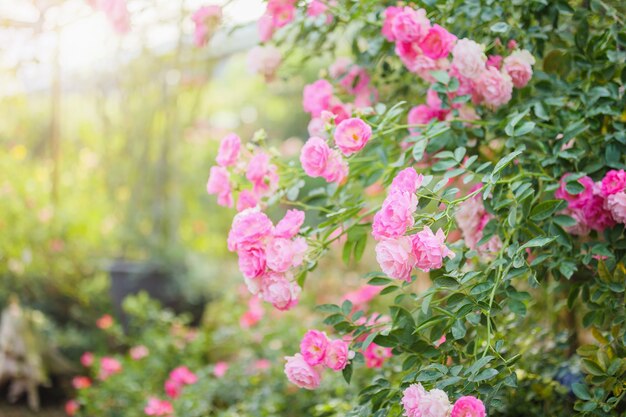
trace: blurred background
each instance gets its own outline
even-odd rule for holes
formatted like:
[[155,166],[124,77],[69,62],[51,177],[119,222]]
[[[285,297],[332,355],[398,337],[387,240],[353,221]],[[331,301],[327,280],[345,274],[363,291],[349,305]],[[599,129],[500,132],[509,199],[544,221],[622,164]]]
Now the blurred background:
[[[258,43],[256,21],[266,8],[262,0],[211,1],[222,6],[222,23],[205,47],[194,44],[193,12],[204,3],[194,0],[127,0],[123,9],[105,10],[89,0],[3,0],[0,4],[0,174],[0,303],[5,319],[0,332],[0,350],[4,349],[5,363],[0,355],[0,416],[30,415],[26,407],[29,383],[11,389],[16,373],[8,367],[6,358],[21,349],[41,356],[40,374],[36,379],[42,408],[55,411],[71,394],[67,378],[77,372],[78,359],[83,352],[126,349],[121,341],[112,342],[95,323],[103,315],[112,314],[116,323],[127,326],[122,300],[142,290],[196,324],[219,320],[215,314],[207,319],[205,307],[222,303],[238,306],[221,322],[236,325],[246,306],[235,290],[242,282],[234,260],[227,251],[225,241],[233,213],[221,207],[205,191],[206,180],[221,137],[234,130],[246,141],[262,126],[272,142],[293,157],[306,132],[307,119],[300,106],[302,86],[316,75],[314,71],[268,82],[261,76],[249,73],[246,53]],[[25,346],[15,346],[18,332],[29,335]],[[5,397],[16,399],[18,407],[8,407]],[[216,350],[207,345],[205,355],[209,356]],[[16,315],[11,322],[10,305]]]

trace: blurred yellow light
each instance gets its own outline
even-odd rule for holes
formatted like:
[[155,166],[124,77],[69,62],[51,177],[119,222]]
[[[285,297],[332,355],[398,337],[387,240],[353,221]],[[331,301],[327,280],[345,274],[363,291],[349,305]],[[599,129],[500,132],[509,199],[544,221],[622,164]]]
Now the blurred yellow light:
[[28,153],[27,148],[23,145],[15,145],[11,150],[11,154],[13,158],[19,161],[24,160]]

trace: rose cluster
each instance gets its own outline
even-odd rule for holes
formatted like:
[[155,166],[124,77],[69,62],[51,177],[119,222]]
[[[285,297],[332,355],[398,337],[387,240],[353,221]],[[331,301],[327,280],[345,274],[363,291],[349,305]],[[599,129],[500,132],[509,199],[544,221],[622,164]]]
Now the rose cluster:
[[375,250],[377,260],[382,270],[390,277],[410,281],[412,271],[415,267],[427,272],[433,269],[441,268],[445,257],[454,257],[454,253],[445,245],[445,236],[441,228],[435,233],[426,225],[421,231],[409,236],[405,235],[414,223],[413,215],[417,208],[418,201],[416,193],[423,180],[422,176],[417,174],[414,168],[406,168],[394,178],[380,210],[375,214],[371,233],[378,242]]
[[[276,165],[271,163],[270,155],[258,148],[250,152],[245,152],[241,145],[241,139],[235,134],[231,133],[223,138],[220,144],[216,159],[217,165],[211,168],[206,188],[208,194],[216,195],[218,204],[227,207],[233,207],[233,189],[240,189],[236,206],[238,212],[258,205],[262,198],[270,195],[277,190],[279,179]],[[244,177],[253,187],[243,189]],[[236,174],[240,178],[237,180],[233,179]]]
[[198,380],[197,376],[185,366],[179,366],[171,371],[168,378],[164,384],[164,389],[167,395],[172,398],[175,399],[179,397],[183,387],[186,385],[190,385],[195,384]]
[[309,330],[304,336],[300,344],[300,353],[290,357],[286,357],[286,362],[284,371],[289,381],[301,388],[310,389],[314,389],[318,387],[321,381],[321,372],[324,367],[328,368],[334,371],[341,371],[346,367],[351,357],[348,344],[344,341],[340,339],[330,340],[325,333],[315,330]]
[[565,212],[575,220],[576,224],[568,228],[569,233],[580,235],[587,235],[592,229],[600,233],[605,229],[613,226],[617,223],[626,224],[626,172],[622,170],[609,170],[601,180],[595,183],[589,176],[584,176],[570,182],[573,183],[577,182],[583,188],[576,194],[571,193],[567,190],[568,178],[571,174],[567,174],[561,179],[560,186],[555,193],[555,197],[567,201],[568,206]]
[[237,214],[234,218],[228,238],[228,246],[229,250],[237,253],[239,258],[239,267],[244,277],[247,287],[251,293],[272,304],[279,310],[288,310],[297,304],[301,290],[297,283],[292,280],[291,269],[301,265],[308,247],[304,238],[297,236],[304,221],[304,212],[297,210],[289,210],[281,221],[274,226],[271,220],[261,211],[257,208],[249,208]]
[[[285,26],[294,20],[296,13],[296,0],[268,0],[266,10],[263,16],[258,21],[257,26],[259,37],[262,43],[271,40],[277,30]],[[313,18],[324,15],[327,17],[323,20],[329,24],[333,19],[332,15],[328,12],[328,4],[334,1],[313,0],[308,3],[306,14],[308,17]]]
[[312,177],[322,177],[328,182],[334,182],[340,184],[346,179],[349,169],[347,161],[341,155],[348,156],[361,150],[371,138],[372,132],[371,127],[362,120],[358,118],[349,118],[339,123],[334,132],[334,142],[337,148],[332,150],[326,140],[321,137],[313,136],[306,143],[301,150],[300,157],[301,164],[306,174]]
[[[476,120],[478,117],[473,109],[463,104],[463,99],[457,102],[451,101],[456,97],[469,95],[475,105],[483,104],[490,108],[497,108],[509,102],[512,96],[513,87],[524,88],[532,76],[532,66],[535,62],[533,57],[527,50],[516,50],[505,58],[500,55],[485,56],[484,46],[469,39],[459,39],[444,28],[436,24],[431,24],[424,9],[391,6],[385,10],[382,34],[388,40],[395,43],[395,51],[409,71],[413,72],[429,83],[437,82],[432,71],[445,71],[451,79],[455,78],[458,82],[458,89],[448,94],[452,107],[457,110],[461,119]],[[452,116],[449,106],[443,107],[437,92],[429,88],[426,103],[412,108],[408,118],[411,125],[426,124],[432,120],[446,120]]]
[[460,398],[452,405],[446,393],[439,389],[434,389],[427,391],[420,383],[411,385],[403,391],[402,403],[404,410],[404,416],[409,417],[486,417],[486,411],[484,405],[480,399],[472,396],[464,396]]

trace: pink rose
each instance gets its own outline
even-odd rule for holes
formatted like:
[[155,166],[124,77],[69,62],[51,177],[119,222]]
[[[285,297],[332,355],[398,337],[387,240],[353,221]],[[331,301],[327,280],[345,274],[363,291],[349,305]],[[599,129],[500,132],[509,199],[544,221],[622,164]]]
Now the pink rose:
[[79,390],[89,388],[92,384],[91,379],[85,376],[77,376],[72,379],[72,384],[73,388]]
[[419,407],[423,400],[427,396],[427,392],[420,383],[416,384],[413,384],[404,390],[402,400],[401,400],[404,410],[404,415],[408,417],[423,417],[421,411]]
[[351,59],[347,57],[338,57],[333,64],[330,65],[328,70],[330,77],[334,79],[338,79],[346,75],[352,65]]
[[174,380],[169,379],[165,381],[164,386],[164,390],[167,396],[168,396],[173,399],[175,399],[179,397],[182,390],[182,385]]
[[462,396],[455,402],[451,412],[450,417],[486,417],[486,411],[484,405],[481,400],[475,397],[471,396]]
[[442,344],[446,342],[446,336],[444,333],[438,340],[433,343],[433,345],[437,348],[442,345]]
[[453,59],[452,64],[462,76],[472,79],[478,78],[485,69],[485,65],[487,59],[483,51],[483,46],[469,39],[463,38],[465,39],[458,40],[452,51]]
[[279,221],[275,227],[273,232],[273,236],[282,238],[289,239],[295,236],[299,233],[301,227],[304,222],[305,218],[305,214],[302,210],[292,209],[288,210],[283,219]]
[[619,223],[626,224],[626,193],[620,192],[621,193],[613,194],[609,195],[606,201],[606,205],[612,216],[614,220]]
[[348,358],[349,352],[348,345],[344,340],[337,339],[330,342],[327,347],[324,362],[326,366],[334,371],[339,371],[344,369],[348,363]]
[[263,279],[261,290],[261,295],[264,300],[270,303],[276,308],[281,311],[288,310],[297,305],[301,291],[301,289],[297,284],[286,279],[284,274],[270,273]]
[[327,80],[321,79],[311,84],[305,86],[303,92],[303,107],[305,112],[309,113],[314,117],[319,117],[324,110],[328,110],[333,93],[333,87]]
[[526,50],[517,50],[504,59],[503,66],[504,71],[511,77],[513,85],[517,88],[522,88],[526,86],[533,74],[532,67],[535,63],[535,58]]
[[271,220],[262,212],[256,208],[250,208],[242,211],[235,216],[228,237],[228,247],[230,251],[238,251],[252,247],[256,245],[270,235],[273,228]]
[[325,356],[329,345],[329,341],[325,334],[325,333],[315,330],[309,330],[302,339],[300,345],[300,351],[304,359],[309,365],[313,366],[321,364],[324,362]]
[[322,1],[318,0],[312,0],[309,4],[307,8],[307,16],[312,17],[316,17],[321,15],[325,13],[328,9],[327,5]]
[[320,374],[303,359],[302,355],[298,354],[290,357],[286,357],[286,361],[284,371],[289,381],[301,388],[312,390],[317,388],[322,380]]
[[229,367],[228,363],[223,361],[219,361],[221,362],[217,362],[214,366],[213,373],[216,378],[222,378],[226,373]]
[[268,268],[276,272],[285,272],[291,268],[297,260],[296,253],[297,248],[291,240],[282,238],[273,238],[267,243],[266,250],[266,261]]
[[282,61],[282,55],[279,49],[271,45],[267,45],[263,46],[257,46],[249,51],[247,57],[248,67],[251,73],[262,75],[268,82],[274,79],[276,72]]
[[259,36],[261,42],[267,42],[272,39],[273,34],[275,29],[272,18],[269,14],[265,14],[257,21],[257,28]]
[[295,15],[295,4],[296,0],[269,0],[266,13],[272,17],[274,27],[279,28],[283,27],[289,23],[294,19]]
[[615,194],[622,192],[626,189],[626,172],[623,170],[609,170],[605,175],[601,182],[601,191],[602,195],[606,197]]
[[278,182],[277,167],[270,163],[270,156],[266,153],[262,151],[258,151],[250,160],[246,172],[246,177],[253,185],[253,189],[256,194],[262,194],[270,192],[277,187]]
[[[424,125],[428,124],[431,120],[444,120],[446,112],[441,110],[430,107],[427,105],[422,104],[414,107],[409,111],[408,116],[408,124],[412,126],[419,125]],[[419,134],[419,127],[412,127],[408,130],[413,134]]]
[[393,238],[404,235],[407,229],[414,224],[414,220],[413,215],[416,210],[418,201],[414,193],[398,191],[392,192],[386,197],[380,210],[375,214],[372,227],[372,234],[376,240],[380,240],[384,238]]
[[423,56],[423,53],[419,47],[417,43],[411,42],[397,42],[395,45],[395,52],[399,57],[403,63],[408,69],[412,71],[412,69],[416,64],[418,57]]
[[185,366],[179,366],[171,371],[169,375],[169,379],[180,384],[188,385],[195,384],[198,380],[197,376]]
[[109,378],[109,377],[122,371],[122,366],[120,362],[116,359],[111,357],[103,357],[100,362],[100,370],[97,378],[103,381]]
[[240,319],[240,326],[245,329],[250,328],[258,323],[262,319],[264,315],[264,311],[259,298],[253,295],[248,301],[248,310],[244,313]]
[[393,29],[392,24],[394,19],[397,15],[403,11],[402,7],[390,6],[385,9],[384,14],[384,20],[381,33],[388,41],[392,42],[397,39],[393,33]]
[[94,357],[93,353],[89,352],[86,352],[81,355],[80,361],[81,363],[84,367],[89,367],[93,365],[94,361]]
[[237,211],[240,212],[246,209],[256,207],[258,203],[258,200],[256,196],[252,191],[248,190],[242,190],[239,194],[236,207]]
[[392,349],[390,348],[380,346],[374,343],[370,343],[369,345],[363,353],[365,360],[366,367],[371,368],[381,368],[384,363],[386,359],[392,357]]
[[323,138],[327,136],[326,127],[326,122],[320,117],[313,117],[309,122],[307,126],[307,131],[311,137],[318,137]]
[[421,185],[423,181],[423,176],[417,173],[414,168],[410,167],[399,172],[394,178],[390,187],[389,192],[393,193],[397,191],[410,193],[414,194]]
[[415,266],[427,272],[433,269],[438,269],[442,267],[444,257],[454,258],[455,254],[445,245],[445,235],[442,229],[439,229],[435,235],[429,227],[425,226],[423,230],[411,236],[411,240],[413,248],[413,253],[416,260]]
[[568,207],[575,209],[579,209],[588,205],[594,197],[594,182],[590,177],[584,176],[578,179],[577,182],[584,187],[583,191],[578,194],[571,194],[567,191],[566,186],[567,182],[566,179],[570,174],[565,174],[561,179],[559,188],[555,192],[555,198],[566,200],[568,203]]
[[483,71],[477,83],[477,89],[483,98],[485,103],[492,108],[496,108],[511,101],[513,85],[511,78],[508,74],[500,71],[493,67],[491,67]]
[[349,69],[347,73],[342,77],[339,83],[343,88],[347,92],[352,95],[356,95],[366,90],[370,82],[370,78],[365,69],[360,67],[356,65],[352,65]]
[[239,268],[245,278],[252,279],[260,277],[264,274],[266,266],[266,257],[265,252],[260,246],[253,246],[246,249],[244,249],[238,252],[238,262]]
[[342,297],[342,301],[349,300],[353,305],[355,309],[361,309],[366,307],[369,302],[374,298],[382,291],[383,287],[379,286],[365,285],[360,288],[354,291],[347,293]]
[[396,14],[392,21],[391,28],[396,41],[401,42],[421,42],[427,34],[430,28],[430,23],[426,15],[426,11],[423,9],[416,10],[406,6],[402,11]]
[[130,355],[133,360],[140,360],[149,355],[149,351],[147,347],[143,345],[139,345],[131,348],[129,352]]
[[79,409],[80,408],[80,404],[75,400],[70,400],[66,402],[65,407],[65,411],[68,416],[74,416]]
[[349,169],[347,161],[343,159],[342,155],[338,151],[333,149],[330,154],[325,168],[322,177],[328,182],[334,182],[338,184],[342,184],[347,177],[349,172]]
[[241,140],[236,134],[232,133],[224,137],[221,141],[216,161],[219,165],[224,167],[233,165],[237,162],[240,152],[241,144]]
[[426,391],[420,384],[414,384],[405,390],[402,401],[405,411],[406,417],[448,417],[451,407],[447,394],[443,391],[438,389],[434,389],[430,391]]
[[503,57],[499,55],[489,55],[486,64],[487,67],[493,67],[499,70],[500,69],[502,65]]
[[378,242],[375,249],[377,261],[384,273],[389,277],[403,280],[410,281],[411,273],[416,261],[411,245],[411,238],[404,236],[393,239],[384,239]]
[[145,414],[149,416],[159,416],[168,417],[173,416],[174,411],[172,404],[168,401],[159,399],[155,397],[150,397],[146,406],[144,409]]
[[203,6],[193,13],[192,18],[195,25],[194,38],[195,44],[200,47],[206,44],[221,21],[222,17],[222,10],[220,6],[216,5],[212,5],[208,6]]
[[306,174],[312,177],[317,177],[322,176],[326,169],[327,162],[331,152],[330,148],[324,139],[317,137],[311,137],[301,149],[300,160],[302,167]]
[[439,25],[435,24],[430,29],[427,34],[418,45],[426,56],[434,60],[447,57],[451,51],[457,39],[458,38]]
[[358,118],[351,118],[343,121],[338,125],[335,131],[334,136],[335,143],[344,155],[348,156],[361,150],[367,143],[370,140],[372,133],[371,127],[362,120]]
[[513,50],[517,49],[518,45],[517,41],[514,39],[508,40],[507,47],[509,50]]
[[96,324],[97,327],[104,330],[109,328],[113,326],[114,322],[113,318],[110,314],[106,314],[97,319]]
[[443,58],[435,60],[428,57],[422,54],[416,57],[407,67],[411,72],[415,73],[427,82],[432,83],[436,82],[435,78],[430,74],[434,71],[443,70],[447,71],[449,68],[449,64],[448,60]]
[[213,166],[211,168],[209,177],[206,188],[208,194],[212,194],[217,195],[217,203],[222,206],[228,207],[232,207],[233,203],[230,181],[230,174],[224,167],[218,166]]

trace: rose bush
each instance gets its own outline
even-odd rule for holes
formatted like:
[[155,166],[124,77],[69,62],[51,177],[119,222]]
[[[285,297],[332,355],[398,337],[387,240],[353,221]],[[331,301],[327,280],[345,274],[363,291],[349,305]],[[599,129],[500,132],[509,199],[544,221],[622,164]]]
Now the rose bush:
[[[317,308],[333,331],[332,339],[349,343],[349,353],[334,354],[331,366],[322,361],[333,342],[318,330],[308,332],[298,352],[288,352],[285,374],[295,385],[312,390],[323,384],[322,368],[341,369],[347,382],[363,365],[382,369],[361,394],[353,415],[460,416],[506,415],[621,415],[626,409],[626,332],[624,303],[626,242],[624,238],[625,200],[624,64],[626,40],[622,4],[592,0],[576,4],[564,0],[499,3],[490,0],[426,2],[421,5],[371,1],[319,1],[271,0],[259,24],[260,38],[286,51],[300,47],[337,61],[303,89],[303,110],[310,114],[309,139],[301,151],[299,163],[281,158],[262,131],[243,147],[245,151],[227,168],[220,161],[232,159],[232,137],[225,138],[207,187],[224,206],[238,204],[227,246],[238,254],[249,290],[282,311],[295,306],[309,274],[331,249],[341,244],[345,263],[359,262],[372,241],[381,271],[365,275],[370,285],[382,287],[380,295],[394,294],[386,312],[369,316],[351,301]],[[273,206],[297,209],[291,230],[283,237],[266,213]],[[417,291],[415,281],[432,280],[426,291]],[[345,355],[347,364],[335,362]]]

